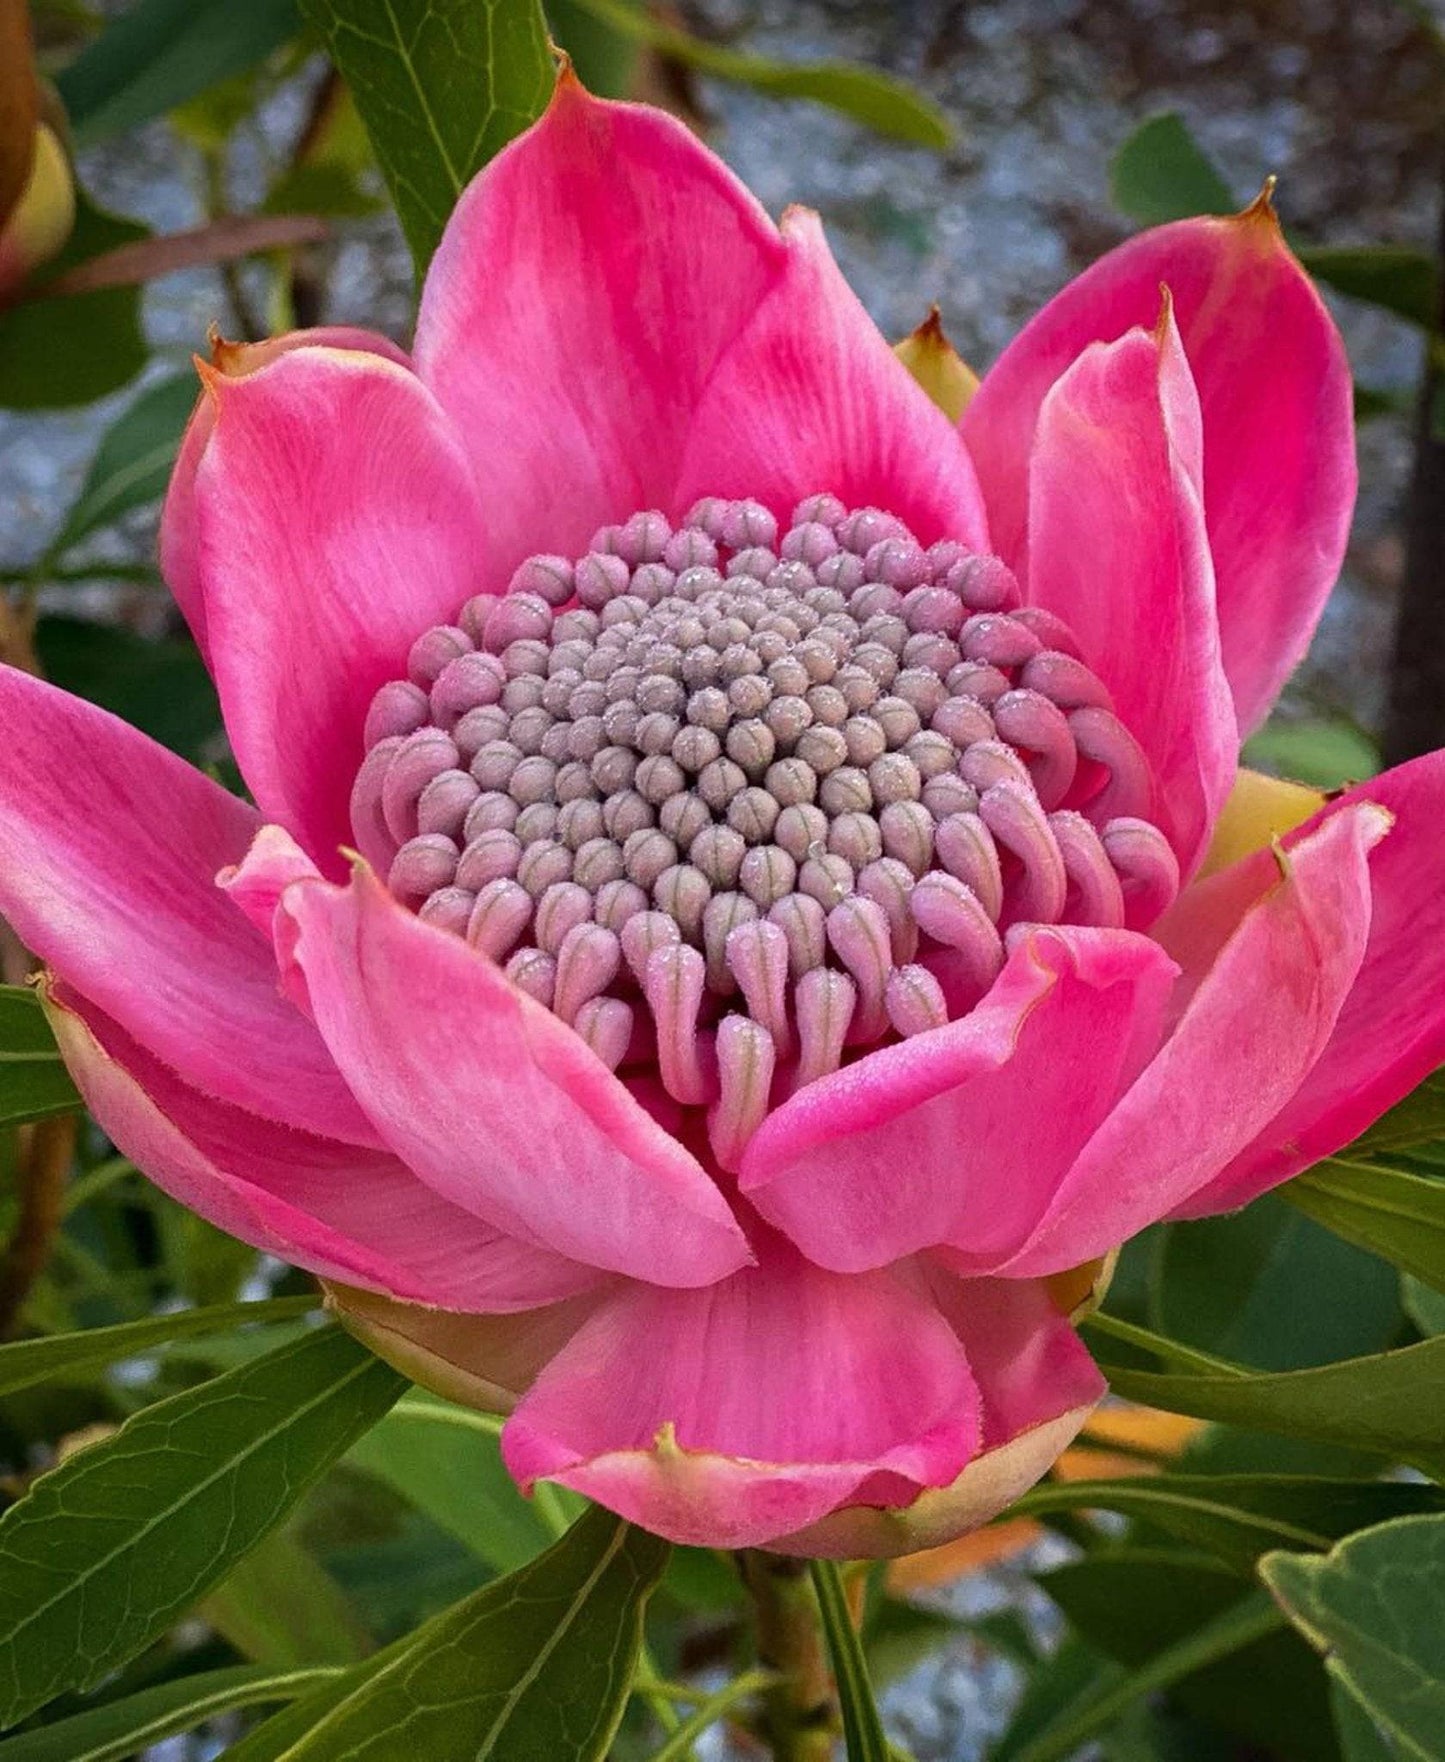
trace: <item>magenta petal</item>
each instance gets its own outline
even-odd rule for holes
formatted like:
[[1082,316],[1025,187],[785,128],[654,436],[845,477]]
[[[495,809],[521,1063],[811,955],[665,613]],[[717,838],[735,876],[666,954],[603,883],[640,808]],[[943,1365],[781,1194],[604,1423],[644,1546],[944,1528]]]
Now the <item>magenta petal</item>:
[[1213,581],[1199,493],[1199,414],[1195,390],[1168,311],[1156,332],[1135,329],[1110,345],[1093,345],[1059,378],[1042,403],[1030,466],[1028,598],[1070,622],[1088,660],[1114,693],[1116,710],[1152,762],[1160,793],[1153,810],[1187,874],[1201,857],[1234,778],[1239,736],[1221,660]]
[[[199,560],[195,499],[195,476],[214,427],[216,401],[202,390],[185,432],[166,494],[159,538],[162,573],[189,624],[203,655],[209,659],[209,644]],[[407,366],[405,352],[379,334],[348,327],[318,327],[246,344],[218,342],[213,348],[215,370],[232,377],[252,372],[278,356],[300,347],[317,346],[373,352]]]
[[272,950],[214,884],[217,871],[241,856],[260,825],[255,811],[116,717],[12,669],[0,666],[0,909],[29,949],[197,1089],[273,1120],[353,1143],[375,1145],[376,1139],[313,1027],[279,994]]
[[683,1292],[629,1285],[603,1304],[543,1372],[503,1429],[503,1459],[526,1489],[538,1478],[558,1480],[663,1536],[700,1546],[759,1546],[803,1529],[846,1503],[907,1506],[925,1489],[952,1483],[978,1442],[978,1395],[956,1336],[929,1300],[886,1272],[846,1278],[810,1266],[781,1243],[764,1249],[761,1263],[703,1291]]
[[1028,1244],[1007,1266],[1011,1275],[1059,1272],[1105,1253],[1145,1226],[1187,1205],[1284,1107],[1327,1045],[1362,962],[1371,921],[1370,851],[1389,828],[1389,815],[1363,803],[1333,815],[1291,848],[1281,879],[1249,909],[1195,990],[1173,1034],[1085,1147]]
[[1305,650],[1343,557],[1355,492],[1351,378],[1339,335],[1315,289],[1285,245],[1272,211],[1259,203],[1239,217],[1188,220],[1145,232],[1111,253],[1065,288],[1004,352],[965,413],[961,428],[979,471],[996,547],[1012,562],[1023,563],[1029,517],[1027,470],[1038,414],[1049,389],[1091,342],[1116,340],[1134,326],[1153,324],[1162,284],[1168,287],[1203,411],[1205,513],[1216,575],[1224,663],[1243,730],[1255,727]]
[[212,665],[234,754],[262,812],[291,831],[323,870],[342,872],[337,850],[351,840],[348,799],[360,763],[365,712],[378,685],[404,673],[409,644],[429,624],[449,621],[487,576],[479,501],[468,462],[445,414],[409,371],[378,355],[303,346],[243,378],[211,380],[219,411],[194,486],[200,566]]
[[796,208],[783,217],[788,269],[721,362],[708,385],[682,464],[676,505],[682,510],[701,495],[753,497],[782,517],[802,498],[818,491],[832,492],[850,506],[879,506],[905,520],[925,545],[947,536],[984,550],[988,530],[971,461],[953,428],[895,356],[837,269],[815,214]]
[[[1236,1206],[1348,1144],[1445,1061],[1445,861],[1442,857],[1441,827],[1445,822],[1445,752],[1436,752],[1388,772],[1349,792],[1285,841],[1288,849],[1363,803],[1375,803],[1395,816],[1394,828],[1373,853],[1370,863],[1371,912],[1365,957],[1326,1047],[1291,1099],[1219,1177],[1188,1199],[1180,1215],[1204,1215]],[[1257,858],[1234,865],[1241,872]]]
[[831,1077],[810,1084],[769,1117],[747,1148],[740,1185],[755,1207],[817,1263],[843,1272],[878,1267],[925,1247],[953,1244],[972,1266],[997,1265],[1017,1248],[1036,1224],[1079,1149],[1155,1050],[1175,966],[1153,942],[1139,934],[1071,928],[1037,930],[1019,939],[999,979],[980,1005],[957,1022],[881,1050]]
[[510,1234],[585,1263],[665,1285],[695,1286],[719,1279],[749,1261],[749,1247],[723,1197],[691,1155],[658,1125],[572,1030],[513,986],[493,963],[458,937],[425,924],[394,902],[362,865],[346,889],[315,881],[290,887],[280,908],[293,927],[291,957],[303,972],[320,1031],[386,1143],[437,1192]]
[[427,276],[415,340],[418,371],[461,429],[485,490],[500,589],[514,565],[532,551],[579,553],[595,529],[641,508],[670,505],[686,433],[718,357],[782,271],[785,256],[779,236],[757,201],[679,122],[655,110],[597,101],[565,74],[543,119],[493,160],[460,200]]
[[921,1493],[910,1507],[893,1510],[855,1506],[839,1510],[797,1534],[770,1542],[775,1551],[846,1558],[891,1556],[937,1546],[992,1519],[1044,1475],[1079,1430],[1106,1389],[1105,1381],[1067,1320],[1057,1312],[1042,1280],[956,1279],[935,1266],[925,1272],[932,1298],[960,1340],[981,1399],[982,1435],[978,1452],[950,1486]]
[[507,1239],[421,1185],[396,1158],[274,1124],[200,1094],[139,1045],[105,1015],[62,988],[46,1001],[65,1058],[88,1105],[114,1142],[166,1193],[232,1235],[316,1273],[407,1300],[471,1311],[506,1311],[549,1303],[598,1282],[593,1270]]

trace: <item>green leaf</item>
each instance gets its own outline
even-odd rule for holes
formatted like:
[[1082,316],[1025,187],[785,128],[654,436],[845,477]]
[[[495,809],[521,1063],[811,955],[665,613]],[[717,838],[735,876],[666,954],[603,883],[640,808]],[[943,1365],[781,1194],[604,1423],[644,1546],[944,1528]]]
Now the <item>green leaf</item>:
[[1379,1728],[1357,1699],[1337,1677],[1330,1679],[1330,1699],[1343,1762],[1398,1762],[1398,1753],[1382,1734]]
[[[43,297],[44,279],[33,296],[0,310],[0,407],[50,410],[89,403],[123,386],[139,372],[149,356],[140,324],[140,291],[134,286],[114,287],[59,297]],[[149,236],[149,229],[138,222],[104,212],[77,187],[75,225],[66,246],[44,269],[46,281],[104,252]]]
[[1434,330],[1440,310],[1440,267],[1432,254],[1415,248],[1383,245],[1351,247],[1316,246],[1300,248],[1298,255],[1310,273],[1342,293],[1388,311],[1429,331]]
[[1019,1762],[1020,1757],[1049,1742],[1056,1731],[1067,1731],[1078,1714],[1126,1679],[1124,1669],[1074,1638],[1066,1637],[1057,1649],[1025,1674],[1023,1694],[1008,1727],[988,1753],[988,1762]]
[[47,677],[58,686],[107,709],[195,763],[200,761],[221,728],[221,716],[214,686],[194,644],[189,638],[146,639],[118,626],[49,615],[38,620],[35,635],[36,650]]
[[146,388],[105,432],[78,496],[47,554],[57,557],[81,539],[114,523],[121,515],[158,499],[164,493],[183,429],[197,399],[197,380],[192,372],[165,378]]
[[352,93],[392,195],[420,277],[425,270],[458,197],[475,173],[540,114],[554,88],[554,66],[539,0],[302,0],[305,15],[317,27]]
[[1425,1484],[1391,1481],[1365,1481],[1289,1475],[1166,1475],[1093,1481],[1048,1482],[1033,1488],[1009,1508],[1009,1517],[1100,1509],[1117,1512],[1212,1553],[1249,1576],[1262,1552],[1282,1546],[1323,1550],[1352,1530],[1397,1517],[1445,1510],[1445,1491]]
[[426,1762],[529,1762],[533,1758],[568,1758],[568,1762],[595,1762],[606,1754],[623,1712],[641,1645],[643,1609],[666,1564],[668,1544],[594,1507],[548,1552],[504,1580],[496,1581],[427,1623],[386,1665],[283,1755],[286,1762],[391,1762],[402,1754],[428,1758]]
[[1242,756],[1247,765],[1323,790],[1332,790],[1376,775],[1381,769],[1380,755],[1374,741],[1353,723],[1344,719],[1312,719],[1302,720],[1275,718],[1249,739]]
[[71,1378],[174,1341],[251,1325],[267,1325],[296,1318],[319,1307],[316,1298],[305,1296],[167,1312],[141,1321],[0,1345],[0,1394],[7,1394],[56,1377]]
[[375,1649],[343,1591],[307,1547],[288,1531],[277,1531],[254,1548],[200,1606],[199,1614],[245,1657],[274,1669],[355,1664]]
[[1245,1597],[1181,1641],[1167,1647],[1131,1672],[1108,1673],[1097,1691],[1082,1698],[1035,1739],[1008,1751],[1008,1762],[1060,1762],[1106,1728],[1139,1698],[1167,1687],[1275,1631],[1281,1625],[1279,1614],[1260,1593]]
[[1440,1291],[1445,1291],[1445,1183],[1404,1172],[1379,1163],[1356,1162],[1347,1157],[1331,1158],[1287,1184],[1280,1192],[1291,1204],[1339,1236],[1373,1251]]
[[1348,1159],[1356,1160],[1394,1151],[1410,1150],[1437,1139],[1445,1139],[1445,1070],[1433,1074],[1379,1120],[1348,1149]]
[[1402,1279],[1402,1299],[1408,1315],[1424,1335],[1445,1335],[1445,1296],[1406,1274]]
[[[27,987],[0,986],[0,1128],[75,1110],[82,1103],[62,1059],[35,992]],[[1,1360],[9,1348],[0,1347]]]
[[294,0],[139,0],[115,18],[57,78],[78,145],[83,147],[172,110],[216,83],[248,70],[298,31],[300,23]]
[[1328,1670],[1351,1691],[1370,1715],[1420,1762],[1440,1762],[1445,1755],[1445,1517],[1418,1517],[1399,1520],[1349,1536],[1322,1558],[1280,1553],[1265,1556],[1259,1572],[1297,1628],[1325,1656]]
[[40,1479],[0,1522],[0,1725],[16,1722],[66,1689],[88,1689],[151,1643],[287,1515],[310,1484],[394,1401],[404,1381],[342,1331],[326,1328],[139,1413],[110,1438],[81,1451]]
[[[1232,1366],[1226,1374],[1158,1374],[1106,1363],[1104,1369],[1115,1392],[1143,1404],[1251,1429],[1372,1451],[1425,1468],[1439,1479],[1445,1470],[1445,1342],[1445,1335],[1406,1348],[1306,1370],[1254,1375]],[[1175,1351],[1174,1343],[1160,1340],[1157,1348],[1162,1355]],[[1130,1334],[1148,1339],[1146,1330],[1130,1329]]]
[[1153,225],[1202,214],[1230,214],[1240,207],[1219,171],[1193,137],[1177,111],[1156,114],[1138,127],[1118,149],[1110,166],[1110,193],[1117,208],[1140,225]]
[[348,1463],[392,1487],[498,1573],[510,1572],[538,1554],[554,1537],[534,1501],[524,1499],[502,1463],[498,1444],[500,1421],[427,1395],[416,1394],[405,1397],[381,1422],[353,1445]]
[[1153,1317],[1164,1334],[1264,1370],[1290,1370],[1381,1350],[1397,1336],[1401,1319],[1397,1276],[1378,1257],[1346,1242],[1285,1203],[1277,1194],[1268,1194],[1240,1212],[1166,1227],[1157,1263]]
[[189,1675],[0,1741],[0,1762],[122,1762],[175,1734],[185,1732],[224,1712],[302,1697],[341,1673],[324,1669],[277,1671],[258,1666],[240,1666]]
[[809,1563],[837,1688],[842,1716],[848,1762],[888,1762],[888,1748],[864,1658],[861,1640],[852,1620],[837,1563],[832,1560],[816,1560]]
[[573,7],[588,14],[619,35],[650,46],[668,58],[718,78],[746,85],[772,98],[812,100],[836,110],[888,137],[941,150],[952,144],[955,133],[943,113],[905,83],[867,68],[842,62],[789,63],[741,53],[703,40],[658,20],[647,8],[629,4],[627,0],[570,0]]

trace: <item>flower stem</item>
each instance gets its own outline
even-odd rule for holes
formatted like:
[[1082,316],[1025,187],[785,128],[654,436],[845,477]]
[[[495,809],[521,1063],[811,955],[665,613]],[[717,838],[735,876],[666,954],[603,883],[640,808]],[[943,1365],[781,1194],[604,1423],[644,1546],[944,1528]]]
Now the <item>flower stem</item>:
[[819,1619],[819,1610],[804,1561],[748,1549],[739,1556],[740,1572],[754,1604],[758,1664],[776,1675],[763,1697],[764,1724],[775,1762],[830,1762],[838,1726],[835,1693]]

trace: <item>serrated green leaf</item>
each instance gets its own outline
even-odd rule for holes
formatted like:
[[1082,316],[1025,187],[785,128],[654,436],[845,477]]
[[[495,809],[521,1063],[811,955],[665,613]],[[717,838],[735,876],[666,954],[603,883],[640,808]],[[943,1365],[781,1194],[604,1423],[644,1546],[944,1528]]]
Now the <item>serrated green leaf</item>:
[[316,1298],[296,1297],[175,1311],[140,1321],[0,1345],[0,1394],[7,1394],[60,1376],[73,1377],[172,1342],[243,1327],[291,1320],[319,1307]]
[[1338,1235],[1376,1253],[1440,1291],[1445,1291],[1445,1183],[1404,1172],[1378,1162],[1356,1162],[1346,1155],[1330,1159],[1288,1183],[1280,1191],[1291,1204]]
[[59,75],[57,82],[79,145],[85,146],[177,108],[209,87],[248,70],[297,32],[301,23],[293,0],[139,0],[117,16]]
[[1117,1512],[1212,1553],[1248,1575],[1262,1552],[1278,1547],[1323,1550],[1352,1530],[1402,1516],[1445,1511],[1445,1491],[1431,1485],[1393,1481],[1364,1481],[1288,1475],[1165,1475],[1097,1481],[1045,1482],[1022,1496],[1009,1510],[1009,1517],[1096,1509]]
[[76,1454],[41,1479],[0,1521],[0,1725],[16,1722],[67,1689],[86,1690],[149,1644],[287,1516],[308,1486],[398,1397],[404,1380],[340,1330],[325,1328],[134,1416],[113,1436]]
[[109,710],[193,762],[200,762],[222,726],[215,688],[193,641],[187,637],[148,639],[114,625],[48,615],[37,622],[35,646],[46,676],[55,684]]
[[461,191],[482,166],[541,113],[554,86],[554,66],[539,0],[302,0],[303,10],[322,35],[353,96],[393,198],[421,278]]
[[347,1462],[387,1484],[470,1549],[496,1573],[510,1572],[532,1558],[555,1539],[534,1502],[523,1498],[501,1461],[497,1426],[485,1416],[418,1393],[404,1398],[384,1419],[353,1446]]
[[197,398],[198,384],[193,372],[169,376],[146,388],[104,433],[79,493],[48,552],[56,557],[85,537],[112,524],[122,515],[157,499],[164,493],[183,429]]
[[265,1667],[241,1666],[190,1675],[0,1741],[0,1762],[120,1762],[222,1713],[304,1696],[343,1673],[326,1668],[278,1672]]
[[1405,1518],[1348,1536],[1323,1558],[1280,1553],[1265,1556],[1259,1572],[1296,1627],[1325,1657],[1327,1666],[1377,1722],[1397,1739],[1405,1753],[1421,1762],[1441,1762],[1445,1755],[1445,1517]]
[[861,1640],[851,1616],[838,1565],[832,1560],[810,1561],[810,1572],[834,1674],[843,1724],[848,1762],[889,1762],[888,1748],[867,1667]]
[[942,112],[904,82],[862,66],[842,62],[790,63],[738,52],[701,39],[664,22],[645,7],[629,4],[627,0],[571,0],[572,7],[588,14],[617,35],[645,44],[672,59],[706,74],[750,87],[776,99],[808,99],[836,110],[888,137],[941,150],[953,143],[954,131]]
[[[35,993],[27,987],[0,986],[0,1128],[75,1110],[82,1103],[61,1056]],[[0,1346],[0,1359],[7,1349]]]
[[65,248],[47,264],[32,296],[0,310],[0,407],[29,410],[64,408],[89,403],[127,384],[144,365],[149,355],[140,324],[140,292],[136,286],[113,287],[59,297],[44,297],[44,283],[99,254],[150,235],[143,224],[99,209],[78,187],[75,224]]
[[1110,186],[1113,202],[1123,213],[1141,225],[1152,225],[1203,214],[1228,214],[1240,207],[1229,187],[1177,112],[1167,111],[1146,119],[1119,147],[1110,166]]
[[386,1666],[285,1753],[283,1762],[392,1762],[400,1755],[426,1756],[428,1762],[526,1762],[542,1757],[595,1762],[609,1749],[630,1689],[641,1642],[643,1609],[666,1564],[668,1544],[593,1507],[547,1553],[428,1622]]
[[[1255,1430],[1367,1450],[1422,1467],[1439,1479],[1445,1472],[1445,1340],[1443,1336],[1401,1349],[1294,1372],[1251,1374],[1233,1366],[1225,1373],[1161,1374],[1105,1363],[1104,1370],[1115,1392],[1146,1405]],[[1128,1333],[1139,1344],[1149,1341],[1147,1330],[1131,1328]],[[1165,1355],[1175,1350],[1173,1342],[1159,1340],[1156,1350]]]

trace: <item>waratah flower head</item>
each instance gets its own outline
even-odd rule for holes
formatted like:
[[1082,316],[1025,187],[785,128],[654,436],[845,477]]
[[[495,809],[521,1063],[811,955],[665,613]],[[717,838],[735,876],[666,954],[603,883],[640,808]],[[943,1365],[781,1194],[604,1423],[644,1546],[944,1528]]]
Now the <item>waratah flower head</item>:
[[64,1051],[97,1118],[152,1179],[219,1225],[326,1278],[350,1325],[434,1388],[508,1413],[503,1454],[522,1485],[552,1477],[675,1539],[806,1552],[890,1553],[938,1541],[992,1515],[1048,1467],[1104,1389],[1069,1320],[1102,1258],[1148,1222],[1233,1207],[1346,1141],[1445,1057],[1445,892],[1429,858],[1445,777],[1438,754],[1333,801],[1236,773],[1237,749],[1303,651],[1340,562],[1354,491],[1349,378],[1336,332],[1268,208],[1146,232],[1067,288],[1003,355],[957,422],[931,402],[847,291],[813,217],[793,210],[779,227],[679,125],[649,110],[599,103],[564,78],[550,111],[465,193],[427,279],[413,354],[360,331],[315,331],[216,353],[167,501],[162,560],[212,671],[254,810],[102,713],[14,673],[0,678],[0,907],[50,969],[44,993]]

